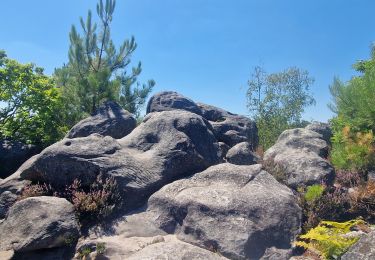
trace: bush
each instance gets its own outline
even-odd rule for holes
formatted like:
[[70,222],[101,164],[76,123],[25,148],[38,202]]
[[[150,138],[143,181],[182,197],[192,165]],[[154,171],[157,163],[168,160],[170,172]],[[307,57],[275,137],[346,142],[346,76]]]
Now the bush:
[[374,221],[375,219],[375,181],[370,181],[365,184],[360,186],[352,193],[351,198],[351,212],[356,215],[360,216],[369,221]]
[[375,140],[374,136],[371,130],[362,132],[355,132],[348,126],[344,126],[340,132],[336,131],[333,137],[333,148],[331,154],[331,158],[332,162],[336,168],[340,169],[357,170],[365,170],[375,164],[375,145],[374,147]]
[[336,173],[335,180],[336,184],[340,187],[351,188],[359,186],[359,185],[364,183],[364,173],[353,170],[336,169]]
[[20,196],[19,196],[17,200],[22,200],[30,197],[45,196],[51,196],[54,194],[52,186],[45,183],[39,184],[40,183],[36,184],[30,184],[25,186],[22,191]]
[[69,186],[66,191],[67,196],[65,195],[73,204],[76,210],[79,214],[81,219],[101,219],[106,217],[110,215],[117,206],[118,208],[121,204],[121,198],[118,192],[117,188],[117,184],[113,177],[105,178],[99,174],[96,180],[88,189],[82,186],[80,180],[75,180],[72,185]]
[[115,208],[119,208],[122,204],[122,200],[119,194],[117,184],[113,177],[106,178],[99,174],[95,182],[88,187],[82,186],[80,181],[76,179],[72,184],[63,189],[56,189],[50,185],[45,183],[41,184],[31,184],[26,186],[22,191],[18,199],[21,200],[29,197],[44,196],[54,196],[64,198],[72,203],[81,220],[89,221],[90,220],[101,220],[109,216]]
[[362,220],[351,220],[343,223],[328,221],[323,221],[316,227],[312,229],[306,234],[300,236],[300,240],[295,243],[296,246],[299,246],[318,254],[325,259],[337,259],[347,251],[351,245],[358,241],[359,237],[345,236],[348,233],[355,227],[360,225],[364,225],[366,223]]
[[304,190],[299,189],[300,194],[300,206],[302,207],[304,219],[303,230],[307,231],[312,228],[317,226],[322,220],[338,221],[342,221],[350,219],[353,217],[349,212],[350,208],[350,199],[346,189],[344,189],[333,187],[328,187],[320,194],[321,188],[311,188],[310,194],[307,197],[311,199],[308,197],[315,198],[307,201],[306,196]]
[[320,185],[316,184],[318,185],[313,185],[308,187],[306,192],[304,196],[306,201],[309,203],[313,202],[320,198],[322,195],[325,189],[323,185]]

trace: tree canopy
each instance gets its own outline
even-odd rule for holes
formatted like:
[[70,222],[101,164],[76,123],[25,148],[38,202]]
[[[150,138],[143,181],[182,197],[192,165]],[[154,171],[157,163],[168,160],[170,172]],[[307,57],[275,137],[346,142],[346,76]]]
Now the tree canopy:
[[60,139],[65,133],[68,130],[64,123],[60,112],[63,108],[60,92],[60,89],[56,88],[53,79],[43,74],[43,69],[32,64],[21,64],[14,60],[8,58],[3,50],[0,53],[0,101],[4,103],[4,106],[0,108],[0,137],[17,140],[42,146],[46,146]]
[[85,114],[92,114],[104,101],[109,100],[116,101],[130,112],[138,115],[140,107],[144,104],[146,98],[156,83],[151,79],[147,84],[142,84],[138,82],[138,77],[142,71],[142,67],[140,62],[129,71],[129,67],[131,63],[131,57],[137,47],[134,37],[124,40],[118,49],[111,38],[111,24],[116,3],[114,0],[106,0],[105,4],[100,0],[97,6],[96,12],[99,19],[99,25],[93,21],[92,13],[89,9],[86,20],[80,17],[80,22],[82,33],[81,35],[73,24],[69,37],[70,41],[69,56],[69,62],[61,68],[55,70],[55,75],[58,84],[62,89],[63,97],[71,103],[69,115],[74,118],[79,117],[81,112]]
[[257,66],[254,70],[251,80],[248,81],[247,100],[247,105],[251,115],[255,118],[259,131],[259,136],[260,144],[265,150],[272,145],[283,131],[289,128],[302,126],[304,122],[301,117],[305,107],[315,104],[315,100],[310,93],[310,88],[314,81],[310,76],[308,72],[295,67],[288,68],[282,72],[267,74],[262,67]]

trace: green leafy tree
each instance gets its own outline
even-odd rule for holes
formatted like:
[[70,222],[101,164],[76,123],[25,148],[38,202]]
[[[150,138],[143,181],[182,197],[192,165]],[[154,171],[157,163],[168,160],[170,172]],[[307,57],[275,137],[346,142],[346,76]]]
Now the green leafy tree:
[[289,128],[298,127],[306,125],[306,121],[303,121],[301,117],[305,107],[315,104],[315,100],[310,93],[310,87],[314,80],[309,76],[308,72],[294,67],[290,68],[278,73],[267,74],[262,67],[256,66],[251,80],[248,81],[247,100],[247,105],[252,115],[255,119],[257,124],[259,135],[259,142],[262,147],[266,149],[272,146],[282,132]]
[[363,171],[367,169],[375,166],[375,140],[374,136],[375,126],[375,47],[373,47],[371,53],[371,59],[355,63],[353,67],[359,72],[359,75],[353,77],[346,84],[337,78],[334,79],[333,83],[330,87],[330,91],[332,96],[332,102],[329,106],[333,112],[337,114],[335,118],[331,120],[334,134],[332,141],[333,146],[331,155],[332,161],[337,168],[359,170]]
[[111,38],[111,32],[110,28],[116,3],[114,0],[106,0],[105,4],[100,0],[97,6],[97,13],[99,20],[99,26],[92,20],[92,12],[88,11],[87,19],[80,18],[80,23],[82,31],[82,36],[73,24],[70,35],[69,63],[65,65],[60,69],[56,69],[55,74],[58,84],[62,89],[63,97],[71,104],[68,108],[68,114],[72,122],[85,115],[94,113],[98,107],[106,100],[111,100],[119,102],[122,106],[130,112],[138,115],[140,107],[144,103],[146,98],[154,86],[155,82],[151,80],[146,84],[140,84],[137,79],[142,70],[140,61],[136,66],[132,68],[129,74],[127,70],[131,62],[131,57],[137,47],[137,45],[133,37],[124,41],[119,48],[116,48]]
[[44,147],[62,138],[67,130],[60,112],[63,108],[62,102],[59,89],[55,87],[53,79],[43,74],[43,69],[31,64],[21,64],[14,60],[7,58],[5,51],[0,51],[0,100],[3,104],[0,108],[0,137],[29,143]]

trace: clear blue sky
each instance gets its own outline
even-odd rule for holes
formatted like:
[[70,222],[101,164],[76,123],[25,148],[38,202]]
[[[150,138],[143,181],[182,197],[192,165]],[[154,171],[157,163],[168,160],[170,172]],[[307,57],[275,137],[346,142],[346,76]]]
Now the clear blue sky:
[[[326,106],[330,99],[328,87],[335,75],[346,81],[355,73],[350,67],[357,59],[368,59],[370,45],[375,39],[375,21],[374,17],[375,1],[371,0],[224,0],[118,0],[112,27],[112,35],[117,43],[133,34],[139,46],[133,58],[134,61],[142,61],[144,69],[141,80],[154,79],[157,83],[155,92],[163,90],[175,90],[195,100],[222,107],[236,113],[247,114],[245,93],[247,82],[255,65],[262,64],[268,72],[279,71],[290,66],[296,66],[308,70],[316,80],[312,90],[317,102],[316,106],[306,111],[304,118],[324,121],[333,116]],[[72,24],[78,25],[80,16],[86,16],[88,9],[95,10],[96,0],[66,0],[62,1],[40,0],[1,0],[0,49],[4,49],[10,57],[23,62],[33,62],[45,68],[47,75],[67,61],[67,53],[69,44],[68,35]]]

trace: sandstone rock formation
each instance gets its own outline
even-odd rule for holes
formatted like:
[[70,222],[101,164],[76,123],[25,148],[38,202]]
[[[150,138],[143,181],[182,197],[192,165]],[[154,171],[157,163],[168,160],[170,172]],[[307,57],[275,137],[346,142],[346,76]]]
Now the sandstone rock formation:
[[274,145],[266,151],[263,159],[266,164],[268,164],[270,171],[280,176],[287,185],[293,188],[296,188],[301,185],[305,185],[320,184],[321,182],[332,183],[334,176],[334,168],[328,161],[326,158],[328,155],[328,145],[321,134],[307,129],[298,128],[296,129],[286,130],[280,135],[275,145]]
[[226,154],[226,158],[227,162],[239,165],[250,165],[255,164],[260,160],[257,155],[253,152],[252,151],[251,145],[247,142],[243,142],[234,146],[230,149],[228,151]]
[[23,252],[56,247],[66,246],[66,241],[71,240],[71,243],[78,239],[79,231],[79,227],[75,215],[73,205],[64,199],[53,197],[34,197],[19,201],[11,207],[4,221],[0,225],[0,251],[13,250],[16,252]]
[[375,259],[375,231],[373,231],[368,234],[362,236],[359,241],[352,246],[341,258],[343,260],[366,260]]
[[105,136],[110,136],[117,139],[121,138],[129,134],[136,126],[136,119],[127,111],[123,109],[115,102],[107,101],[106,103],[99,107],[98,111],[94,115],[87,118],[83,120],[78,123],[71,129],[67,135],[67,138],[87,137],[91,134],[96,133]]
[[261,165],[239,166],[227,163],[213,166],[204,171],[186,179],[179,180],[165,186],[149,198],[147,211],[153,215],[156,225],[167,233],[176,234],[180,240],[205,248],[216,251],[222,255],[231,259],[260,259],[270,247],[281,249],[290,249],[292,242],[300,230],[301,218],[301,210],[293,193],[290,189],[276,181],[273,177],[262,169]]
[[257,146],[258,142],[257,128],[255,122],[244,116],[237,115],[216,107],[200,103],[196,103],[176,92],[166,91],[155,94],[150,100],[147,107],[147,113],[158,111],[183,110],[189,111],[204,116],[202,117],[209,121],[212,126],[214,134],[218,141],[225,143],[231,147],[241,142],[249,142],[253,150]]
[[74,179],[79,179],[83,185],[88,185],[93,182],[99,174],[114,177],[119,185],[120,191],[124,198],[130,198],[126,206],[129,208],[142,202],[150,195],[164,185],[178,178],[193,174],[219,162],[219,148],[209,123],[200,116],[186,111],[167,111],[154,113],[130,134],[123,138],[116,140],[109,136],[104,137],[96,134],[81,138],[65,139],[45,149],[28,167],[24,168],[20,174],[22,179],[37,182],[46,182],[56,187],[63,187],[72,183]]

